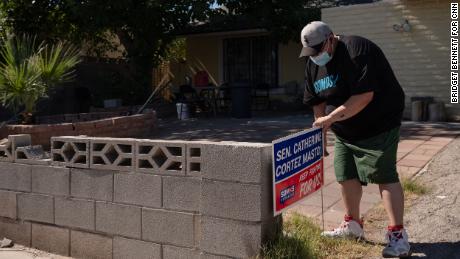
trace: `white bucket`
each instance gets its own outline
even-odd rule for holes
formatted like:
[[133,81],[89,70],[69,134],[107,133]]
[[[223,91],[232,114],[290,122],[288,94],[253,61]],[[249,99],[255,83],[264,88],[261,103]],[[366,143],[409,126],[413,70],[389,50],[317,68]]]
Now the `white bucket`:
[[189,112],[189,108],[187,104],[183,103],[177,103],[176,105],[178,117],[179,120],[184,120],[189,119],[190,114]]

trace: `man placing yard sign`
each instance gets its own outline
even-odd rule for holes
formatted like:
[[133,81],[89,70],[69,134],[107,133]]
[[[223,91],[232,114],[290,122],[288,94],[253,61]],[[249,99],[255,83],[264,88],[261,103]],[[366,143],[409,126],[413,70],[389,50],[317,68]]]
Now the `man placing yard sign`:
[[[404,93],[394,74],[390,65],[380,48],[370,40],[357,36],[347,36],[335,35],[326,23],[315,21],[305,26],[300,34],[303,47],[300,57],[307,57],[305,74],[306,82],[304,102],[313,107],[315,120],[313,127],[321,127],[326,131],[330,127],[336,136],[334,158],[334,167],[336,178],[342,188],[342,197],[346,211],[342,224],[334,230],[322,232],[324,236],[335,238],[353,237],[351,238],[364,238],[363,224],[360,220],[360,202],[362,195],[362,185],[378,184],[385,209],[389,219],[388,231],[386,235],[387,244],[382,253],[384,257],[405,257],[410,255],[410,247],[407,234],[403,227],[404,200],[403,193],[396,169],[396,162],[399,133],[404,105]],[[330,113],[326,114],[326,106],[334,107]]]

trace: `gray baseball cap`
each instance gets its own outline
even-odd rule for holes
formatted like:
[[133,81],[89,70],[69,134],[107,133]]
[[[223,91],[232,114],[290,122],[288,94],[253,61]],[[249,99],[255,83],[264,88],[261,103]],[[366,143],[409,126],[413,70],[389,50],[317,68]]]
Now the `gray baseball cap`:
[[329,37],[332,32],[328,25],[326,23],[319,21],[313,21],[308,24],[302,29],[301,34],[301,40],[303,47],[301,52],[299,58],[307,56],[316,55],[318,51],[311,47],[322,43]]

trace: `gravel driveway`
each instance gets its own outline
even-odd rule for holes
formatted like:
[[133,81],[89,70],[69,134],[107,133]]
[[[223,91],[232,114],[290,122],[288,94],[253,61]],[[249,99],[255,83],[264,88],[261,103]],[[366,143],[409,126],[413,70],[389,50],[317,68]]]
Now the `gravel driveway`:
[[419,182],[425,184],[431,188],[430,194],[420,196],[413,206],[409,209],[405,215],[405,222],[410,238],[413,250],[413,258],[460,259],[460,150],[460,137],[458,137],[449,144],[445,150],[436,156],[428,166],[426,171],[416,177]]

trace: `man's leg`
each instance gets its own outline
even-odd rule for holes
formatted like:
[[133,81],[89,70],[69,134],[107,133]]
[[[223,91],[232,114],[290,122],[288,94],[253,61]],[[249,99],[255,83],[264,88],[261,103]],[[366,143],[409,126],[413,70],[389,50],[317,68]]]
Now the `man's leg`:
[[389,226],[394,226],[403,225],[404,203],[404,195],[402,187],[399,181],[398,183],[384,184],[379,184],[380,193],[382,198],[385,209],[388,215],[389,221]]
[[363,238],[364,234],[359,215],[360,213],[359,207],[362,194],[362,188],[361,183],[358,179],[358,175],[352,150],[341,140],[337,137],[335,142],[334,163],[334,168],[336,179],[341,185],[342,197],[346,209],[346,213],[344,220],[340,226],[330,231],[323,231],[322,236],[337,238]]
[[408,236],[403,226],[404,202],[404,193],[401,185],[398,181],[397,183],[385,184],[380,184],[379,187],[384,206],[389,218],[388,231],[386,235],[387,245],[382,251],[382,255],[384,258],[391,257],[409,257],[411,253],[410,249],[410,245],[408,241]]
[[361,182],[357,179],[350,179],[338,182],[341,184],[342,198],[345,206],[346,212],[344,220],[339,227],[334,229],[330,231],[323,231],[322,236],[337,238],[364,238],[364,233],[362,223],[360,220],[360,202],[362,195],[362,187]]
[[352,217],[354,220],[359,222],[360,218],[360,203],[362,195],[362,185],[358,179],[353,179],[339,182],[341,185],[342,197],[347,215]]

